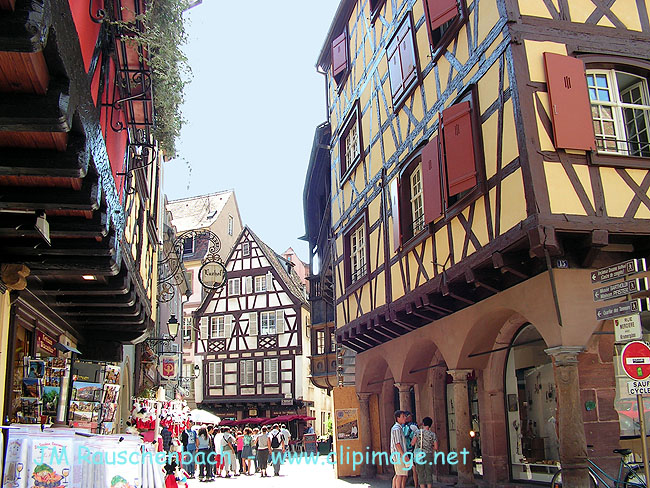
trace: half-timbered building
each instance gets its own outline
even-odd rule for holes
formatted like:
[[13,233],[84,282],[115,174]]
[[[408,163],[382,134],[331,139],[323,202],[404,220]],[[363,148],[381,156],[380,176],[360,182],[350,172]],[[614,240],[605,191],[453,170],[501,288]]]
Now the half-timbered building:
[[356,449],[387,450],[393,411],[399,407],[432,418],[443,450],[471,451],[469,462],[436,467],[438,477],[453,476],[465,487],[480,477],[492,485],[513,480],[547,482],[561,464],[566,486],[587,486],[585,457],[588,443],[610,472],[619,460],[613,449],[638,443],[638,427],[625,411],[627,391],[616,387],[621,374],[611,321],[597,319],[590,275],[592,269],[648,255],[650,240],[650,155],[648,151],[650,27],[646,3],[637,1],[449,0],[341,0],[316,65],[327,79],[328,121],[330,125],[331,232],[336,336],[339,344],[356,351],[356,397],[334,397],[335,409],[359,408],[359,439],[341,439],[341,445]]
[[192,408],[202,399],[200,390],[197,398],[195,395],[197,391],[194,385],[195,377],[195,361],[194,354],[198,331],[194,329],[193,314],[205,297],[208,290],[204,288],[199,278],[201,266],[209,251],[216,252],[221,259],[227,257],[242,229],[242,222],[234,190],[225,190],[208,194],[169,201],[167,207],[172,214],[174,225],[182,242],[182,247],[178,246],[190,286],[189,296],[182,306],[182,352],[183,360],[181,385],[189,392],[186,400]]
[[245,226],[226,261],[227,283],[221,290],[209,292],[195,314],[199,332],[195,353],[202,359],[202,376],[203,404],[217,411],[219,415],[240,419],[250,417],[268,417],[287,413],[306,412],[311,401],[306,398],[306,356],[303,348],[310,343],[305,333],[308,313],[304,287],[291,264],[273,251],[249,229]]

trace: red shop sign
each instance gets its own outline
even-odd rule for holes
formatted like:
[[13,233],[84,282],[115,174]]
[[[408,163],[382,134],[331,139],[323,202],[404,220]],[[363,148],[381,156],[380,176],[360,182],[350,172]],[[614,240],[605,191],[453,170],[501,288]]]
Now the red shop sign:
[[52,356],[56,356],[56,350],[54,345],[57,341],[53,338],[49,336],[41,331],[36,331],[36,346],[46,353]]

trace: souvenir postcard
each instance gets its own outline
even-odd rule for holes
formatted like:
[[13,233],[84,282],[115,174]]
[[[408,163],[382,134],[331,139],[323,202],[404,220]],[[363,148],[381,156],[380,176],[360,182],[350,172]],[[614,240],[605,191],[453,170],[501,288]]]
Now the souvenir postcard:
[[38,423],[40,420],[41,411],[40,406],[40,402],[38,398],[26,398],[21,398],[22,416],[26,423]]
[[42,380],[37,378],[24,378],[22,385],[22,396],[25,397],[36,398],[40,398],[42,394]]
[[49,416],[55,416],[57,412],[58,403],[59,399],[59,394],[60,388],[52,386],[45,386],[43,390],[43,414]]
[[49,357],[48,360],[50,367],[60,369],[64,369],[66,366],[66,360],[65,358],[53,357]]
[[103,385],[99,383],[91,383],[79,381],[74,381],[73,386],[72,399],[77,401],[94,402],[100,402],[102,398]]
[[89,422],[98,420],[100,408],[100,404],[95,402],[77,401],[75,400],[70,402],[70,416],[72,421],[84,421]]
[[105,376],[105,383],[112,384],[119,384],[120,380],[120,367],[112,365],[106,365]]
[[114,419],[115,413],[117,409],[117,404],[115,403],[110,403],[106,404],[102,404],[102,422],[112,422]]
[[120,385],[106,384],[104,387],[104,393],[102,403],[117,403],[120,389]]
[[27,378],[43,378],[45,374],[46,364],[44,360],[34,359],[29,359],[27,367]]

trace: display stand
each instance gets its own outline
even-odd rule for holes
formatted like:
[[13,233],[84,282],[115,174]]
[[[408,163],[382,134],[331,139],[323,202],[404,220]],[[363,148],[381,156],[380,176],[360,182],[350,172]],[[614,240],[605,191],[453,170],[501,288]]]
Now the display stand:
[[[126,435],[92,435],[84,429],[53,429],[21,424],[9,431],[3,483],[3,488],[42,488],[60,486],[67,488],[156,488],[164,486],[163,468],[155,459],[155,452],[144,445],[138,436]],[[118,461],[125,458],[124,463]]]

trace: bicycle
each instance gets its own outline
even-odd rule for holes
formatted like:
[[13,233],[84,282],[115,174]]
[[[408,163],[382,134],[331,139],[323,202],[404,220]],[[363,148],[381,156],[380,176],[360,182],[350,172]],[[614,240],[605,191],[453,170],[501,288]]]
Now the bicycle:
[[[641,463],[627,463],[624,458],[633,452],[629,449],[614,449],[613,452],[621,455],[617,479],[612,477],[603,471],[595,462],[588,458],[587,459],[590,478],[590,486],[594,488],[603,486],[609,488],[647,488],[643,466]],[[556,472],[551,480],[550,488],[562,488],[562,468]]]

